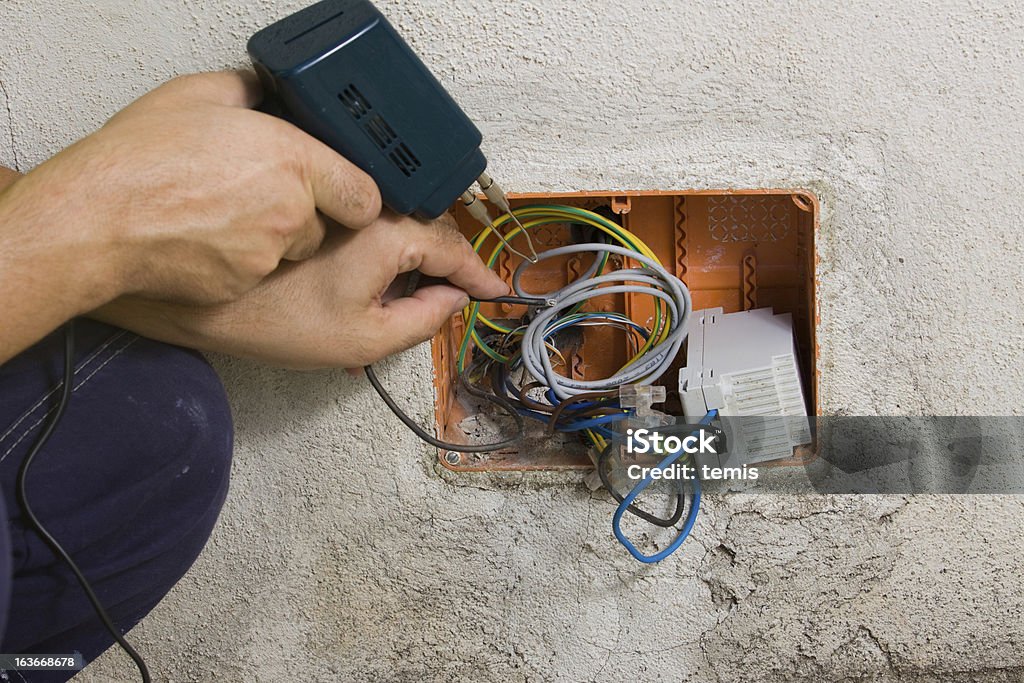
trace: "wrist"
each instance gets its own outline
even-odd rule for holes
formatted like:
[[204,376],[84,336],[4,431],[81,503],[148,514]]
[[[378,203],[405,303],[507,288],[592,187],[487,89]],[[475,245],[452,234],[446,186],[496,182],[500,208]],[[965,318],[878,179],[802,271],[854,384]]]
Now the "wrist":
[[0,193],[22,176],[19,172],[2,166],[0,166]]
[[206,321],[209,316],[204,308],[150,300],[126,294],[87,314],[87,317],[132,331],[136,333],[159,341],[202,350],[209,350],[211,341],[207,331],[208,326]]
[[26,175],[6,179],[9,183],[5,189],[0,178],[0,228],[5,244],[6,258],[0,256],[4,269],[17,275],[14,285],[32,283],[45,279],[59,296],[55,302],[68,318],[83,313],[114,299],[129,288],[127,245],[119,244],[104,210],[105,197],[95,197],[96,171],[86,160],[64,152]]

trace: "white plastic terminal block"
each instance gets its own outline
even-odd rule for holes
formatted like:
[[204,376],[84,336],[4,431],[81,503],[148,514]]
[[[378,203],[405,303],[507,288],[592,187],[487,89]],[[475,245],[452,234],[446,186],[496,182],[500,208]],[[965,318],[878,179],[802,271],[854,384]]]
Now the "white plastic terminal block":
[[686,419],[696,421],[715,408],[722,417],[737,416],[787,417],[783,420],[756,421],[757,435],[743,433],[744,421],[733,421],[737,433],[729,435],[734,441],[728,450],[744,453],[743,462],[760,462],[792,456],[794,447],[811,442],[805,398],[797,365],[792,320],[789,314],[774,315],[772,308],[725,314],[721,308],[694,311],[689,323],[687,357],[687,365],[680,370],[679,387]]
[[638,417],[646,417],[652,414],[651,406],[656,403],[663,403],[667,397],[667,392],[665,386],[655,385],[624,385],[619,388],[620,407],[625,408],[634,408]]

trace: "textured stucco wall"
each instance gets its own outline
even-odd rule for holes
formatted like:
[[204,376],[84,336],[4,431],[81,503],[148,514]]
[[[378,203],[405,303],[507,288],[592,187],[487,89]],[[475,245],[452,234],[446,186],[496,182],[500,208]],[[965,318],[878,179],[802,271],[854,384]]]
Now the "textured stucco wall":
[[[813,498],[737,496],[708,500],[693,539],[678,557],[655,567],[639,567],[613,542],[607,501],[557,477],[443,478],[435,471],[432,456],[388,414],[364,383],[338,373],[297,374],[219,359],[237,416],[238,446],[232,493],[213,541],[188,577],[132,635],[162,680],[617,680],[632,676],[653,680],[1021,680],[1024,675],[1020,530],[1024,501],[1013,497]],[[1024,174],[1024,18],[1019,3],[938,1],[832,3],[776,0],[652,2],[540,0],[388,1],[381,5],[483,129],[495,172],[512,190],[806,186],[818,192],[824,207],[820,238],[822,401],[827,413],[1024,413],[1020,182]],[[29,167],[96,126],[120,106],[172,74],[243,63],[245,38],[255,29],[301,5],[296,1],[3,0],[0,20],[0,160]],[[430,412],[429,360],[423,347],[389,363],[387,377],[412,383],[408,396],[424,421]],[[109,653],[82,680],[131,677],[122,655]]]

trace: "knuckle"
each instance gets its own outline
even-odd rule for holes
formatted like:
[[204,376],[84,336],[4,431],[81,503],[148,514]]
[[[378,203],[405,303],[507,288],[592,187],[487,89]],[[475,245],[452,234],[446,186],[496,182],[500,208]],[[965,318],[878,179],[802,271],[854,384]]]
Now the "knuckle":
[[188,74],[182,74],[173,77],[166,82],[166,85],[177,86],[185,86],[203,81],[205,74],[201,73],[190,73]]
[[419,248],[413,244],[405,243],[400,245],[397,251],[397,268],[400,273],[406,273],[418,268],[422,260],[421,254]]
[[454,234],[459,234],[459,227],[454,217],[450,212],[446,212],[436,219],[435,221],[438,225]]
[[263,279],[277,268],[280,262],[280,256],[274,251],[268,249],[252,254],[247,265],[247,271],[259,280]]
[[276,143],[278,154],[283,158],[288,159],[289,163],[298,165],[302,158],[301,150],[305,148],[306,135],[293,124],[281,118],[257,112],[253,112],[259,117],[260,124],[266,128],[266,140]]
[[297,193],[291,193],[274,203],[272,210],[267,215],[272,234],[283,239],[290,239],[293,234],[304,229],[309,223],[312,213],[311,203]]
[[304,196],[299,192],[290,197],[287,203],[288,221],[288,226],[292,232],[303,230],[309,226],[316,216],[316,209],[315,204],[312,199]]
[[195,91],[196,89],[205,87],[209,79],[206,73],[193,73],[176,76],[165,82],[154,91],[156,93],[180,95],[186,95]]
[[457,225],[452,217],[448,214],[445,214],[432,222],[432,228],[437,239],[443,243],[448,244],[456,244],[460,242],[466,242],[462,238]]
[[203,303],[209,304],[226,303],[237,300],[254,287],[258,282],[251,269],[247,263],[238,263],[228,272],[221,271],[218,277],[209,278],[208,283],[203,285],[205,292],[203,299]]
[[311,253],[316,252],[322,245],[326,238],[326,227],[323,221],[318,219],[318,217],[314,217],[304,233],[304,241]]
[[313,256],[317,250],[310,245],[302,244],[289,249],[283,256],[283,260],[295,262],[307,260]]
[[155,90],[160,91],[169,91],[183,88],[187,88],[192,81],[194,74],[176,75],[163,83]]
[[451,236],[450,230],[443,225],[436,222],[432,222],[426,226],[426,237],[430,248],[439,251],[446,251],[455,246]]
[[288,256],[290,260],[296,261],[309,259],[315,255],[319,250],[323,240],[323,236],[313,234],[299,243],[290,251]]

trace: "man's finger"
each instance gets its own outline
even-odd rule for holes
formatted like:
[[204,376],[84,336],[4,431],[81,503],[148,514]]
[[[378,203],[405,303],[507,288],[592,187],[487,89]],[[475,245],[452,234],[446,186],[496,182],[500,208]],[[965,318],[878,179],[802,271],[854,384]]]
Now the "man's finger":
[[295,261],[304,260],[311,257],[317,252],[324,240],[327,228],[326,220],[319,212],[315,212],[307,222],[303,229],[296,233],[294,241],[283,255],[283,259]]
[[366,227],[380,216],[382,205],[380,194],[375,182],[370,176],[326,145],[312,137],[297,130],[298,135],[302,141],[308,180],[312,188],[317,209],[344,226],[355,229]]
[[397,243],[395,248],[400,256],[399,272],[418,270],[424,275],[444,278],[473,297],[480,298],[489,298],[506,295],[510,292],[509,286],[482,262],[469,243],[458,231],[453,218],[447,215],[431,223],[424,223],[411,219],[401,219],[395,225],[392,237]]
[[373,347],[375,353],[379,353],[379,357],[384,357],[412,347],[431,338],[449,318],[470,302],[465,292],[456,287],[445,285],[432,285],[418,290],[413,295],[393,300],[381,307],[382,317],[374,335],[377,341]]
[[246,70],[226,71],[200,73],[181,76],[173,79],[141,98],[139,102],[158,102],[167,97],[178,106],[184,100],[188,100],[234,107],[253,108],[262,101],[262,89],[256,73]]

